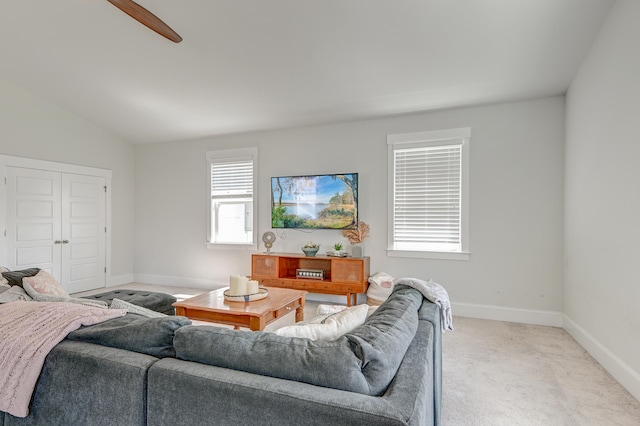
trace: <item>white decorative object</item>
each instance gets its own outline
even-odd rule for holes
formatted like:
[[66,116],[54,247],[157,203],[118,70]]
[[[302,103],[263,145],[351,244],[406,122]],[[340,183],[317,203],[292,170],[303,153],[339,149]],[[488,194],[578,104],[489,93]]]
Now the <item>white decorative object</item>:
[[262,239],[264,243],[266,249],[266,253],[270,255],[270,250],[272,247],[276,239],[276,237],[274,233],[270,231],[268,231],[263,234]]
[[237,296],[244,295],[248,294],[247,290],[248,278],[244,276],[238,275],[234,275],[230,277],[230,283],[228,293],[231,296]]
[[259,292],[259,284],[257,280],[250,280],[248,281],[247,290],[247,294],[251,295]]
[[356,244],[352,246],[352,257],[356,257],[360,258],[364,257],[364,246],[361,244]]
[[265,287],[260,287],[258,293],[254,294],[238,295],[232,295],[228,294],[229,289],[223,292],[225,300],[233,302],[248,302],[260,300],[266,298],[268,295],[268,291]]

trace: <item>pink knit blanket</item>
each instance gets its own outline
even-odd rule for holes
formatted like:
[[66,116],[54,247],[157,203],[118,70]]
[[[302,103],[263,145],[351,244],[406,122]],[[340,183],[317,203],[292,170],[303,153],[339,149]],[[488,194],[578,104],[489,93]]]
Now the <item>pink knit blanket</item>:
[[52,348],[66,337],[71,332],[84,325],[91,325],[125,315],[127,310],[97,308],[73,303],[53,302],[29,302],[17,301],[0,305],[0,410],[18,417],[26,417],[29,413],[29,403],[46,357]]

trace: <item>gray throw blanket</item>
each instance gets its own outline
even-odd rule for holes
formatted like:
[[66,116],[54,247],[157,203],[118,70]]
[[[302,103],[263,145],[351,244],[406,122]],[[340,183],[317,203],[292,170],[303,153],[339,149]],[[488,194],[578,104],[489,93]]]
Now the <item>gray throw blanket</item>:
[[439,284],[434,282],[430,279],[426,281],[415,278],[400,278],[395,281],[395,284],[402,284],[414,288],[422,293],[424,297],[440,307],[441,326],[443,334],[447,330],[453,331],[453,325],[451,305],[447,291]]

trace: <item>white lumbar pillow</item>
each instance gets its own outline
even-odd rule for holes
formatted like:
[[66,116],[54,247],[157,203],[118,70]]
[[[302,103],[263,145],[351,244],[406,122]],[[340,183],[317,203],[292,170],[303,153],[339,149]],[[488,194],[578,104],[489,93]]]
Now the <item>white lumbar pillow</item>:
[[280,336],[306,338],[313,340],[333,340],[363,324],[366,319],[368,311],[368,305],[357,305],[327,317],[320,323],[312,323],[301,325],[296,325],[286,326],[276,330],[274,333]]

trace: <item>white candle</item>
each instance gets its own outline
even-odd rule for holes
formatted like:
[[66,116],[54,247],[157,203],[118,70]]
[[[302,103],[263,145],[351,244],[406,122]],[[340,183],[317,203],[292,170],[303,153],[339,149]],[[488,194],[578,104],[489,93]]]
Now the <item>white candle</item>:
[[233,296],[243,295],[247,294],[247,278],[242,276],[235,275],[230,277],[230,285],[228,295]]
[[245,295],[249,294],[249,279],[245,276],[240,276],[240,290],[243,292],[240,294]]
[[248,283],[247,290],[248,294],[257,294],[259,291],[259,284],[257,280],[249,280]]
[[236,276],[230,276],[229,279],[229,286],[228,295],[233,296],[237,295],[237,288],[238,288],[237,284],[237,280]]

